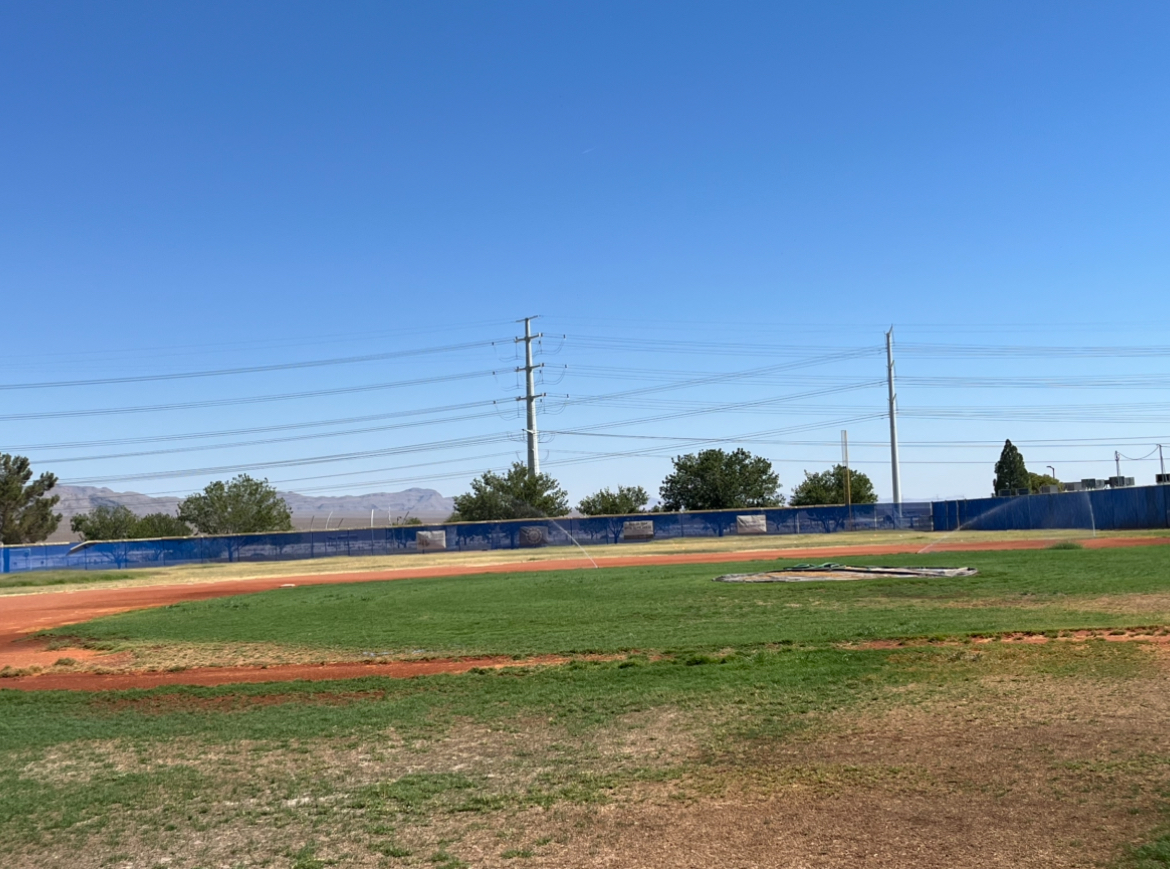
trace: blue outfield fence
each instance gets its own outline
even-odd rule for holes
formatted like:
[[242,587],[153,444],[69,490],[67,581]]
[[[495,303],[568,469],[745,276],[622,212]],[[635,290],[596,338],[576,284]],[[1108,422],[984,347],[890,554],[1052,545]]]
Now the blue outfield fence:
[[486,551],[551,546],[634,544],[651,540],[757,535],[816,534],[859,530],[932,529],[932,504],[910,503],[901,505],[879,504],[844,507],[781,508],[554,519],[539,518],[505,521],[225,536],[0,547],[0,573],[61,569],[104,570],[206,563],[291,560],[344,556],[375,556],[445,551]]
[[935,502],[932,506],[933,527],[935,531],[972,530],[986,531],[1063,529],[1123,530],[1170,528],[1170,486],[1159,485],[1062,493]]
[[0,547],[0,573],[61,569],[104,570],[189,564],[311,559],[324,557],[390,555],[439,551],[484,551],[550,546],[637,544],[649,540],[721,537],[735,535],[825,534],[849,531],[914,529],[930,531],[979,530],[983,531],[1065,529],[1125,530],[1170,528],[1170,486],[1164,485],[1044,495],[917,503],[822,507],[637,514],[623,516],[541,519],[228,536]]

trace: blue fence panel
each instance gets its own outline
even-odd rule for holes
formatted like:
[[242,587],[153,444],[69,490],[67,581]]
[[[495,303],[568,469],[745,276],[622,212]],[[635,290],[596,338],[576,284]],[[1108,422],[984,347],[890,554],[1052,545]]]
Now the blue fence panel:
[[1004,498],[992,498],[939,502],[932,505],[934,528],[940,531],[952,531],[957,529],[994,531],[1059,529],[1131,530],[1170,527],[1170,516],[1167,503],[1170,498],[1170,487],[1162,485]]
[[1091,500],[1096,527],[1111,530],[1128,530],[1155,527],[1159,527],[1157,520],[1161,519],[1161,527],[1166,527],[1166,500],[1168,496],[1168,486],[1161,486],[1128,488],[1115,490],[1089,492]]

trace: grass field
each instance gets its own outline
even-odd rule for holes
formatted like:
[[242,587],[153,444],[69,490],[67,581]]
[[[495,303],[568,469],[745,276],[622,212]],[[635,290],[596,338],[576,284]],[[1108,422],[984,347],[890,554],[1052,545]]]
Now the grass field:
[[[1119,550],[1052,550],[865,558],[861,563],[976,566],[980,576],[966,579],[748,585],[712,583],[721,568],[709,565],[550,572],[296,588],[123,614],[52,632],[60,640],[122,650],[145,663],[232,661],[240,649],[299,659],[338,659],[373,652],[409,656],[561,654],[576,659],[566,665],[429,677],[86,693],[0,691],[0,852],[11,866],[129,867],[524,866],[1170,866],[1170,642],[1170,557],[1156,547]],[[1146,642],[1058,639],[1083,628],[1119,639],[1140,628]],[[1031,633],[1038,642],[985,641],[1003,633]]]
[[[44,586],[84,587],[95,585],[117,587],[209,582],[268,577],[322,575],[368,571],[408,570],[421,567],[450,566],[480,567],[485,565],[579,559],[583,552],[575,547],[550,547],[521,552],[514,550],[452,552],[383,556],[349,556],[287,561],[197,564],[124,570],[54,570],[0,575],[0,593],[26,593],[29,589]],[[863,546],[869,544],[907,544],[916,548],[948,543],[1036,540],[1052,541],[1084,538],[1088,532],[1082,529],[1054,529],[1039,531],[981,532],[964,531],[941,534],[915,530],[770,536],[762,537],[687,538],[608,546],[588,547],[588,553],[597,558],[626,555],[663,555],[846,546]],[[1167,530],[1111,532],[1111,537],[1165,538]]]

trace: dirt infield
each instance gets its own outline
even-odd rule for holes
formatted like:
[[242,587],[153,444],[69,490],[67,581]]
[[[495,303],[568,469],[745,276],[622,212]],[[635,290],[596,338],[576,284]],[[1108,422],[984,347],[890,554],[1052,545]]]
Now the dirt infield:
[[[779,559],[818,560],[849,556],[874,556],[918,553],[925,550],[920,543],[898,543],[742,551],[606,556],[595,559],[569,558],[547,561],[476,565],[447,565],[393,570],[255,578],[183,585],[87,589],[64,591],[46,590],[3,598],[0,604],[0,668],[50,667],[63,656],[96,664],[102,655],[88,650],[51,651],[28,636],[36,632],[127,611],[298,586],[471,575],[613,567],[765,561]],[[41,674],[0,680],[0,688],[52,688],[96,690],[166,684],[204,684],[350,678],[361,675],[381,675],[407,677],[431,672],[422,665],[439,667],[434,672],[462,672],[477,666],[504,666],[500,663],[430,662],[369,663],[363,662],[305,666],[203,668],[171,673],[105,674],[89,672]],[[940,542],[926,547],[929,552],[952,552],[1039,549],[1052,545],[1050,540],[1001,540]],[[1170,544],[1170,537],[1096,537],[1078,541],[1090,549]]]

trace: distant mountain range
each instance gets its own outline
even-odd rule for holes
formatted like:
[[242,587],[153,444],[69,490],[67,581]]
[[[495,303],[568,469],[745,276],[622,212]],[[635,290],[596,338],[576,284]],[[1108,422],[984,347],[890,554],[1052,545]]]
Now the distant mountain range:
[[[347,496],[310,496],[292,492],[280,492],[292,511],[294,526],[323,528],[326,520],[330,519],[330,527],[368,525],[373,511],[375,524],[381,525],[411,517],[427,522],[436,522],[447,518],[454,510],[453,500],[432,489],[412,488],[400,492]],[[180,499],[173,497],[155,497],[133,492],[117,492],[107,488],[58,485],[51,492],[61,497],[55,509],[63,517],[57,532],[50,537],[50,541],[63,541],[77,538],[70,530],[70,519],[75,515],[87,512],[98,506],[124,505],[138,515],[157,512],[175,515]]]

